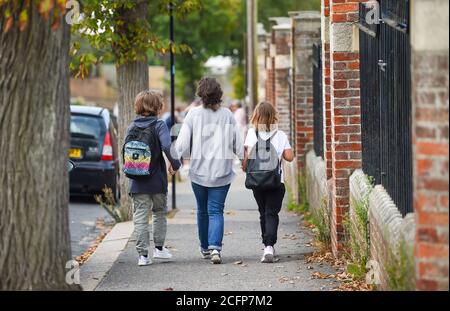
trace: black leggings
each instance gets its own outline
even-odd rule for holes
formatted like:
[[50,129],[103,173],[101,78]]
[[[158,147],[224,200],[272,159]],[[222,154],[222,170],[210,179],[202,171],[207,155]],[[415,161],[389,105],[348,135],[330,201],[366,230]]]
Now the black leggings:
[[265,246],[274,246],[277,242],[277,235],[279,223],[279,214],[281,210],[286,190],[283,183],[282,186],[275,190],[267,191],[263,191],[253,190],[253,193],[258,205],[260,214],[260,220],[262,235],[263,242]]

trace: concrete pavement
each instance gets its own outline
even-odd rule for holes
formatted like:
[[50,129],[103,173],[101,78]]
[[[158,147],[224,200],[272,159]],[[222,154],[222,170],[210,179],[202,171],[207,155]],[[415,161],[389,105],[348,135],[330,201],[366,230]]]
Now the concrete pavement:
[[[88,290],[108,291],[147,290],[151,291],[172,290],[220,291],[237,290],[301,290],[305,291],[318,290],[330,290],[338,285],[334,280],[320,280],[311,278],[312,272],[333,273],[333,268],[323,265],[305,264],[305,257],[313,251],[309,243],[313,240],[309,231],[299,226],[299,216],[284,210],[281,214],[279,242],[276,248],[279,255],[279,261],[274,264],[261,264],[262,249],[257,208],[251,192],[245,189],[243,175],[239,175],[232,187],[226,205],[225,235],[223,256],[224,264],[215,266],[199,257],[195,209],[195,199],[188,183],[179,184],[177,197],[180,211],[169,221],[167,245],[174,254],[174,261],[166,263],[156,262],[152,266],[138,267],[134,238],[130,239],[107,273],[95,276],[96,284],[89,283]],[[82,275],[89,279],[89,271],[82,272]]]

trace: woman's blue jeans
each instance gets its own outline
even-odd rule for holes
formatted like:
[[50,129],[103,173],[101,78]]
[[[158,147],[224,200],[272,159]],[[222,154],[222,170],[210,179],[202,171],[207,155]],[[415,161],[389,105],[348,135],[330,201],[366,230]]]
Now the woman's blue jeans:
[[197,217],[199,237],[202,250],[222,250],[222,245],[224,233],[224,213],[225,201],[231,185],[220,187],[206,187],[193,183],[192,186],[197,202]]

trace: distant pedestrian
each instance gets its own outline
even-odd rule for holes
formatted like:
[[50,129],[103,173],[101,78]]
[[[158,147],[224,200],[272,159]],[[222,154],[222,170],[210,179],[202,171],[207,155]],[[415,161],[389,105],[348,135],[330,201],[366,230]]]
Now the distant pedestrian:
[[294,154],[286,134],[282,131],[278,129],[278,114],[275,108],[269,103],[261,103],[256,107],[251,120],[252,128],[250,128],[245,142],[246,151],[243,168],[247,173],[246,187],[252,189],[258,206],[260,215],[260,221],[263,243],[265,247],[263,256],[261,261],[264,263],[271,263],[274,261],[275,251],[274,247],[277,242],[277,236],[279,224],[279,214],[281,210],[286,190],[284,183],[284,175],[282,167],[283,160],[290,162],[294,161]]
[[166,155],[171,165],[169,171],[174,175],[181,165],[179,161],[172,158],[170,153],[171,139],[169,129],[164,121],[158,120],[158,116],[163,106],[162,97],[159,93],[152,91],[144,91],[137,95],[135,102],[135,111],[138,116],[128,128],[124,148],[124,172],[130,179],[130,187],[129,192],[133,202],[133,219],[136,236],[136,248],[139,255],[138,265],[143,266],[152,264],[148,251],[150,245],[149,228],[149,212],[153,211],[153,239],[155,246],[153,253],[153,259],[171,259],[172,255],[165,246],[167,227],[167,198],[168,186],[167,169],[163,154]]
[[234,101],[230,108],[231,112],[232,111],[238,127],[242,138],[245,138],[247,134],[248,124],[247,114],[243,106],[241,101]]
[[233,170],[233,160],[237,155],[241,160],[243,156],[243,144],[233,115],[229,109],[221,107],[223,92],[221,87],[217,80],[212,78],[203,78],[199,83],[197,93],[202,101],[202,106],[190,109],[185,119],[176,144],[176,150],[180,156],[190,152],[190,168],[189,175],[192,182],[192,186],[197,202],[197,216],[201,255],[205,259],[210,259],[214,265],[222,263],[221,251],[224,232],[224,211],[226,198],[231,184],[236,176]]

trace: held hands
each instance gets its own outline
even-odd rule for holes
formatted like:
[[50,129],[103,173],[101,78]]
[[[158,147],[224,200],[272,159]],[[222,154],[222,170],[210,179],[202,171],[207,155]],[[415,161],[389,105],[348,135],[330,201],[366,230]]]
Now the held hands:
[[174,167],[170,166],[168,170],[170,175],[174,176],[175,174],[176,176],[177,171],[172,168]]

